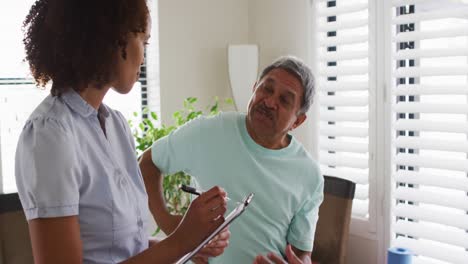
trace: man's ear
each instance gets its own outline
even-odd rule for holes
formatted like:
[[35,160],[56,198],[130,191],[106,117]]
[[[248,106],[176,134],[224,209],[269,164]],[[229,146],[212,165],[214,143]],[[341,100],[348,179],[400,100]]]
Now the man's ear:
[[257,81],[256,81],[253,86],[252,88],[252,92],[254,92],[256,88],[257,84]]
[[291,130],[292,130],[298,127],[307,119],[307,115],[304,113],[303,113],[299,115],[296,120],[292,126]]

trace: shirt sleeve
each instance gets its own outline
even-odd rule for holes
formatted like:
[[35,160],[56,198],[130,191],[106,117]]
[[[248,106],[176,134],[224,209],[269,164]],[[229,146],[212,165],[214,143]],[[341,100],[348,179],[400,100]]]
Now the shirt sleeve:
[[151,148],[153,162],[161,172],[167,175],[182,171],[188,174],[195,168],[198,166],[197,157],[196,155],[200,155],[199,152],[202,136],[203,128],[202,128],[204,117],[199,117],[194,119],[173,131],[168,135],[156,141]]
[[73,148],[73,144],[71,134],[61,123],[56,120],[48,118],[46,119],[40,118],[28,121],[23,130],[18,143],[16,154],[16,180],[19,194],[26,217],[29,220],[37,218],[45,218],[78,215],[80,174],[77,168],[78,162]]
[[292,245],[298,249],[303,251],[307,251],[311,252],[313,247],[314,238],[317,220],[318,220],[318,216],[319,208],[323,200],[323,191],[324,181],[322,176],[319,174],[320,179],[317,184],[315,189],[312,193],[311,199],[304,203],[304,204],[294,216],[290,225],[287,237],[287,241]]

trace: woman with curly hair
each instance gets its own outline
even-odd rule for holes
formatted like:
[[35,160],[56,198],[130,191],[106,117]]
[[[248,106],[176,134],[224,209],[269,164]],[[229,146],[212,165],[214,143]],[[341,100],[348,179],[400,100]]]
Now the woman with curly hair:
[[[220,187],[215,187],[195,199],[176,230],[160,243],[149,243],[145,230],[150,214],[147,194],[134,152],[134,142],[126,121],[120,113],[107,107],[102,101],[108,90],[112,89],[122,94],[128,93],[138,78],[140,66],[144,58],[144,47],[150,36],[150,19],[146,0],[37,0],[24,21],[26,58],[37,85],[43,86],[52,81],[51,93],[33,112],[24,127],[18,145],[16,155],[16,180],[21,201],[28,221],[35,263],[172,263],[193,249],[212,231],[221,224],[226,207],[226,194]],[[208,254],[221,254],[229,236],[228,232],[217,242],[222,246]]]

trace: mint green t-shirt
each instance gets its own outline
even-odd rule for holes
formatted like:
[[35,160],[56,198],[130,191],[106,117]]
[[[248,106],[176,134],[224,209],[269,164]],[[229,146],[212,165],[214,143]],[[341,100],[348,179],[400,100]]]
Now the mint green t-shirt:
[[211,259],[209,263],[252,263],[256,255],[271,252],[283,255],[287,242],[299,249],[306,251],[312,251],[313,242],[319,207],[323,199],[323,178],[316,163],[302,146],[293,136],[289,145],[283,149],[271,150],[258,145],[248,134],[245,122],[245,114],[230,112],[208,118],[200,117],[186,124],[153,144],[152,149],[153,162],[165,175],[183,171],[194,177],[200,188],[207,190],[216,185],[225,189],[231,199],[228,203],[228,212],[236,206],[236,203],[252,192],[256,194],[245,212],[230,225],[231,236],[229,245],[222,256]]

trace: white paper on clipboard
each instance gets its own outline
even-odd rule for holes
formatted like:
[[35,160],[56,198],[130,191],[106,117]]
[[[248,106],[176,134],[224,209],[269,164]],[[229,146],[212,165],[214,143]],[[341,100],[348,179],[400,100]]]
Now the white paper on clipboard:
[[177,260],[176,264],[183,264],[190,260],[195,254],[196,254],[207,244],[220,232],[227,226],[243,213],[251,201],[254,195],[253,193],[250,193],[238,206],[231,211],[225,219],[225,221],[214,231],[201,243],[197,246],[194,250],[187,254],[178,261]]

